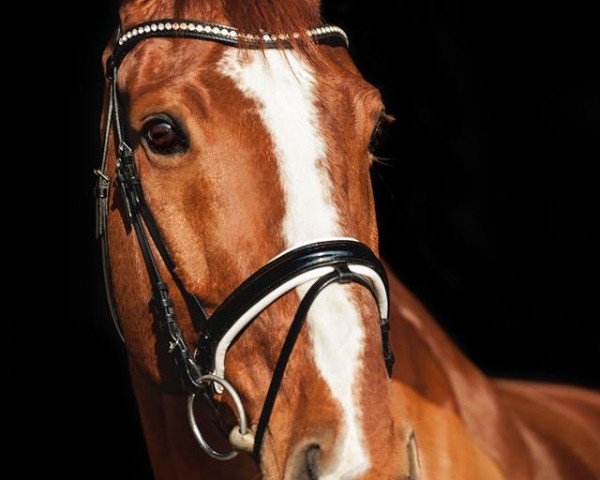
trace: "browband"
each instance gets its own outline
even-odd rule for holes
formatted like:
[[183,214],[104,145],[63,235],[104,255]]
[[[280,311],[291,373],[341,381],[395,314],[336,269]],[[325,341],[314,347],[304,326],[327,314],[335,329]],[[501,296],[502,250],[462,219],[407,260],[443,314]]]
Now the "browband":
[[[217,42],[230,46],[254,49],[263,48],[271,49],[276,48],[290,48],[294,41],[302,37],[301,33],[283,34],[276,35],[265,32],[258,34],[243,33],[234,27],[201,21],[185,20],[161,19],[140,24],[119,35],[111,58],[112,66],[118,68],[125,57],[140,41],[150,38],[187,38]],[[304,34],[309,37],[317,44],[348,47],[349,43],[347,35],[341,28],[331,25],[321,25],[307,30]]]

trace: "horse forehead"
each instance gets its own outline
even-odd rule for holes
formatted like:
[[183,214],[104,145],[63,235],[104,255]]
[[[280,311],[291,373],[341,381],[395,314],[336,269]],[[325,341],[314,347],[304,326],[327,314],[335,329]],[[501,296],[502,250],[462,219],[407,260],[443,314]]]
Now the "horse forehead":
[[[356,109],[357,104],[372,106],[369,110],[379,110],[381,103],[380,92],[363,79],[345,50],[331,49],[314,61],[294,49],[269,49],[262,51],[237,49],[212,42],[157,38],[146,40],[138,45],[123,62],[119,78],[123,91],[127,91],[133,99],[149,92],[173,93],[195,97],[198,93],[207,95],[206,102],[218,104],[239,101],[223,81],[223,74],[231,79],[233,70],[247,77],[259,76],[263,89],[269,94],[276,95],[280,92],[288,95],[291,88],[297,92],[314,89],[314,106],[321,116],[328,118],[328,124],[360,117],[361,108]],[[289,115],[294,114],[294,104],[287,104]]]
[[[254,104],[254,111],[262,111],[261,122],[270,132],[272,137],[285,134],[290,141],[303,135],[319,135],[329,151],[328,161],[332,159],[331,155],[339,148],[338,141],[353,137],[356,126],[370,116],[361,106],[366,103],[376,104],[376,111],[381,103],[379,92],[350,69],[340,65],[340,61],[325,54],[315,59],[293,49],[273,49],[248,51],[227,48],[223,52],[214,70],[223,76],[223,83],[233,86],[242,96],[230,95],[233,100],[250,99]],[[348,54],[343,59],[353,66]]]
[[124,59],[119,72],[119,82],[123,90],[131,94],[136,94],[150,87],[158,87],[162,85],[171,85],[175,82],[181,84],[203,84],[208,79],[215,75],[216,65],[223,51],[226,47],[214,42],[161,38],[149,38],[137,45]]

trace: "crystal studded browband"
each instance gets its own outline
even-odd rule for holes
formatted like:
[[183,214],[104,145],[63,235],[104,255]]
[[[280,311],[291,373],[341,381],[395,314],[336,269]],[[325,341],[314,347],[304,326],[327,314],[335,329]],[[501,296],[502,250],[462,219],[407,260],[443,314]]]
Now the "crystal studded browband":
[[[277,35],[264,32],[257,34],[244,33],[233,27],[229,26],[200,21],[163,19],[148,22],[137,25],[118,36],[117,43],[112,59],[113,67],[118,67],[125,56],[141,40],[154,37],[163,38],[191,38],[209,40],[232,46],[248,48],[288,48],[292,45],[292,41],[301,37],[300,33],[282,34]],[[349,42],[347,35],[341,28],[331,25],[321,25],[306,30],[305,34],[311,38],[315,43],[348,48]]]

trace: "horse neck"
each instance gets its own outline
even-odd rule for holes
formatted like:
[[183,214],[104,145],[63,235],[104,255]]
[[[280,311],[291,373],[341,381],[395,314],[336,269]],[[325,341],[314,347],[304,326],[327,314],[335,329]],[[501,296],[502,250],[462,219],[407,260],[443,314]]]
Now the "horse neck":
[[412,390],[424,401],[431,403],[455,413],[475,442],[489,452],[500,464],[509,465],[514,454],[514,445],[522,444],[522,439],[509,413],[502,403],[493,380],[485,376],[454,344],[417,299],[405,288],[397,278],[390,274],[390,290],[392,302],[391,323],[391,338],[396,357],[394,379]]
[[484,396],[487,400],[495,394],[490,382],[474,364],[469,361],[444,332],[423,306],[406,288],[397,278],[391,275],[390,290],[392,304],[391,321],[391,332],[396,354],[395,372],[394,378],[412,387],[418,394],[443,407],[455,410],[457,414],[465,413],[463,407],[465,395]]

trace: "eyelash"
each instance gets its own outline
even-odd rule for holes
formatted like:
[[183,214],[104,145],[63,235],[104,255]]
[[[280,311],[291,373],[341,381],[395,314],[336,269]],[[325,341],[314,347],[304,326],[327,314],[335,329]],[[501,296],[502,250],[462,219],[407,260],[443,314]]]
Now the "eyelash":
[[380,114],[375,127],[372,132],[369,143],[368,149],[369,153],[373,154],[376,149],[379,145],[381,138],[382,134],[389,122],[387,114],[383,113]]

